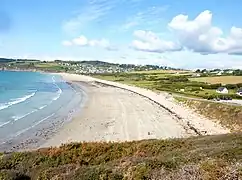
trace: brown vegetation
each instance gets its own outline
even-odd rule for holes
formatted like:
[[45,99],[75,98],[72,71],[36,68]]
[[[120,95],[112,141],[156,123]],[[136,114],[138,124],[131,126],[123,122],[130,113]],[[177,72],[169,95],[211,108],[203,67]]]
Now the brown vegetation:
[[228,135],[210,136],[183,139],[161,140],[146,140],[134,142],[114,143],[79,143],[64,145],[59,148],[42,149],[32,152],[17,152],[9,154],[2,154],[0,157],[0,179],[40,179],[96,179],[131,179],[184,179],[238,179],[242,174],[242,134],[232,134]]
[[217,77],[204,77],[194,78],[190,78],[191,81],[203,82],[213,84],[219,84],[217,83],[226,84],[235,84],[242,83],[242,76],[219,76]]

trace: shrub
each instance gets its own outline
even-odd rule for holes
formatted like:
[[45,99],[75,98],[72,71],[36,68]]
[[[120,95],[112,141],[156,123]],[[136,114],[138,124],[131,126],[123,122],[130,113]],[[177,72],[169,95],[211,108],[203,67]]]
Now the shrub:
[[238,88],[237,84],[228,84],[227,83],[226,88],[231,89],[237,89]]
[[207,89],[216,89],[222,86],[220,82],[219,84],[205,84],[201,85],[202,88]]
[[192,91],[200,91],[201,90],[200,87],[193,87],[189,90]]
[[172,82],[188,82],[189,81],[187,77],[181,76],[171,76],[173,77],[169,77],[168,80]]

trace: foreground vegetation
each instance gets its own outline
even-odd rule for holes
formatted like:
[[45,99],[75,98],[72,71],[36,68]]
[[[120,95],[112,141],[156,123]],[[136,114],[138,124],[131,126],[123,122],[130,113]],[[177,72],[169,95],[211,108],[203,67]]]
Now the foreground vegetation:
[[88,179],[113,179],[117,180],[126,179],[181,179],[185,180],[194,179],[235,179],[242,178],[242,134],[231,134],[225,135],[199,137],[184,139],[160,140],[146,140],[134,142],[114,143],[80,143],[64,145],[58,148],[41,149],[33,152],[17,152],[9,154],[2,154],[0,157],[0,179],[4,179],[8,180],[15,179],[70,179],[72,180],[79,179],[83,180]]

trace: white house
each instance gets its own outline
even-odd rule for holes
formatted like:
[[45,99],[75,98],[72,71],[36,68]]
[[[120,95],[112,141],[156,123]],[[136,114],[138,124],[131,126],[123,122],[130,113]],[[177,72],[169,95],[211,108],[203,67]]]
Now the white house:
[[198,73],[194,74],[192,74],[192,77],[198,77],[202,76]]
[[228,89],[225,87],[219,87],[216,91],[217,93],[224,94],[228,94]]
[[216,74],[217,76],[221,76],[224,72],[225,71],[221,71]]

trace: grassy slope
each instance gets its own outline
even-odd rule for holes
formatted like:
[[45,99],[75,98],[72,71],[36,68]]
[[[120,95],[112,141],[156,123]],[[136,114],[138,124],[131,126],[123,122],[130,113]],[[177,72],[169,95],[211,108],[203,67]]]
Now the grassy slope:
[[242,107],[240,106],[236,106],[218,103],[214,102],[210,102],[193,100],[177,97],[176,98],[177,100],[183,103],[184,103],[191,108],[196,109],[194,110],[200,114],[201,114],[210,119],[213,119],[219,122],[221,125],[226,127],[230,129],[235,132],[240,131],[242,131]]
[[136,142],[114,143],[82,143],[65,145],[59,148],[42,149],[38,151],[17,153],[2,155],[0,161],[0,179],[13,179],[18,177],[22,177],[34,179],[64,179],[131,179],[191,179],[192,176],[195,179],[217,179],[223,177],[242,177],[242,134],[224,135],[200,137],[185,139],[161,140],[145,140]]

